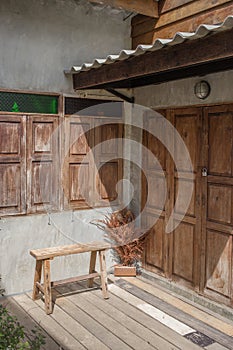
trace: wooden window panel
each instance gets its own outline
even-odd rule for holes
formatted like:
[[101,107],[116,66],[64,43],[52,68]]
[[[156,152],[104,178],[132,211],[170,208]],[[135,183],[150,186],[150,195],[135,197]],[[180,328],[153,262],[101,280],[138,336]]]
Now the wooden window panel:
[[112,204],[116,205],[120,203],[122,195],[122,188],[117,188],[117,184],[122,177],[122,135],[123,129],[118,119],[114,124],[114,119],[105,119],[103,124],[100,119],[95,120],[95,150],[94,157],[95,161],[94,186],[94,206],[107,206]]
[[[64,169],[62,177],[62,182],[64,190],[64,200],[66,209],[75,209],[109,205],[109,201],[115,201],[117,198],[116,185],[122,175],[122,160],[118,158],[122,153],[122,147],[118,145],[117,138],[122,138],[122,127],[117,123],[114,124],[114,119],[109,119],[107,124],[101,122],[102,119],[94,117],[85,117],[73,116],[66,118],[65,127],[65,146]],[[107,145],[101,142],[111,140]],[[105,161],[111,157],[111,161]]]
[[55,210],[59,210],[59,190],[58,192],[59,174],[58,168],[59,162],[58,133],[57,134],[58,117],[44,116],[29,116],[27,123],[27,213],[31,213]]
[[87,117],[82,118],[77,116],[70,117],[67,117],[65,121],[65,143],[64,166],[62,169],[62,184],[64,191],[64,205],[65,209],[72,209],[87,208],[91,206],[92,202],[92,189],[93,185],[92,164],[91,160],[87,156],[90,152],[93,142],[93,132],[87,130],[92,129],[91,118]]
[[22,214],[26,212],[26,182],[25,139],[25,125],[26,120],[25,116],[7,115],[0,115],[0,136],[1,134],[0,143],[0,215],[18,214]]

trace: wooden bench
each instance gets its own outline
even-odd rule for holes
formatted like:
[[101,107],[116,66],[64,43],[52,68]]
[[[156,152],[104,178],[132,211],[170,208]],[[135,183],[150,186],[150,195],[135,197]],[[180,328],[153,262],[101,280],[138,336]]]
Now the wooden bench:
[[[106,269],[105,254],[106,250],[111,248],[111,245],[109,243],[101,242],[94,242],[86,244],[78,244],[55,247],[53,247],[42,249],[31,250],[30,253],[36,260],[35,274],[34,279],[33,292],[32,296],[33,300],[38,299],[40,291],[44,294],[45,306],[45,310],[46,314],[52,314],[52,292],[51,288],[65,283],[79,281],[87,279],[89,288],[93,287],[93,281],[95,277],[100,277],[103,296],[106,300],[108,297],[107,274]],[[90,257],[89,274],[59,281],[51,282],[50,264],[50,260],[52,260],[56,257],[65,256],[73,254],[86,253],[87,252],[91,253]],[[95,270],[97,251],[99,256],[99,261],[100,271],[98,274]],[[41,280],[42,268],[43,270],[43,274],[44,280],[42,285]]]

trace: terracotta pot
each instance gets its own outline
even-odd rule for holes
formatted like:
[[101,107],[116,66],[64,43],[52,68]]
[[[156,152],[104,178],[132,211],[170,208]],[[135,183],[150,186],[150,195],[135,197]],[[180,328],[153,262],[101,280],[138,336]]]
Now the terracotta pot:
[[121,277],[125,277],[130,276],[128,277],[135,276],[136,276],[136,267],[132,266],[115,265],[114,268],[114,276]]

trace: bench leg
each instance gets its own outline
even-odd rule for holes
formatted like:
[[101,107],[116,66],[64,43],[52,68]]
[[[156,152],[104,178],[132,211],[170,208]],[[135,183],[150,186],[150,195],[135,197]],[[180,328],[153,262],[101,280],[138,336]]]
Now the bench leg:
[[34,279],[33,291],[32,295],[32,299],[34,300],[38,299],[39,295],[39,290],[36,284],[38,281],[40,284],[41,280],[42,265],[42,261],[41,260],[37,260],[36,263]]
[[106,299],[110,298],[109,297],[108,292],[107,275],[106,267],[105,252],[104,250],[100,251],[99,252],[99,260],[100,266],[101,284],[103,296]]
[[45,310],[46,314],[51,314],[52,312],[52,293],[51,288],[50,269],[50,260],[44,260],[43,263],[44,282],[44,290],[45,306]]
[[[89,274],[91,274],[95,272],[96,258],[97,253],[96,251],[92,251],[91,254],[90,261]],[[92,288],[93,286],[94,278],[89,278],[88,281],[88,288]]]

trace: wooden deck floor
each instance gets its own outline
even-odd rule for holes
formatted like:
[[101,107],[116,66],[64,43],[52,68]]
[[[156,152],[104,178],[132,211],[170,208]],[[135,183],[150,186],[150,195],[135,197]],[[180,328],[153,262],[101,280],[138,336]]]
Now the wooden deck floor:
[[53,314],[48,316],[44,311],[44,305],[42,300],[32,301],[30,294],[23,294],[8,298],[2,299],[2,303],[6,304],[9,309],[27,329],[31,329],[34,324],[39,324],[46,337],[46,350],[60,349],[75,350],[81,349],[102,350],[108,349],[119,350],[133,349],[144,350],[160,349],[165,350],[185,349],[190,350],[201,349],[216,350],[233,349],[233,322],[212,315],[187,304],[163,291],[159,291],[151,284],[136,278],[121,279],[110,285],[110,296],[109,300],[104,300],[99,289],[85,291],[83,283],[75,283],[54,289],[55,304]]

